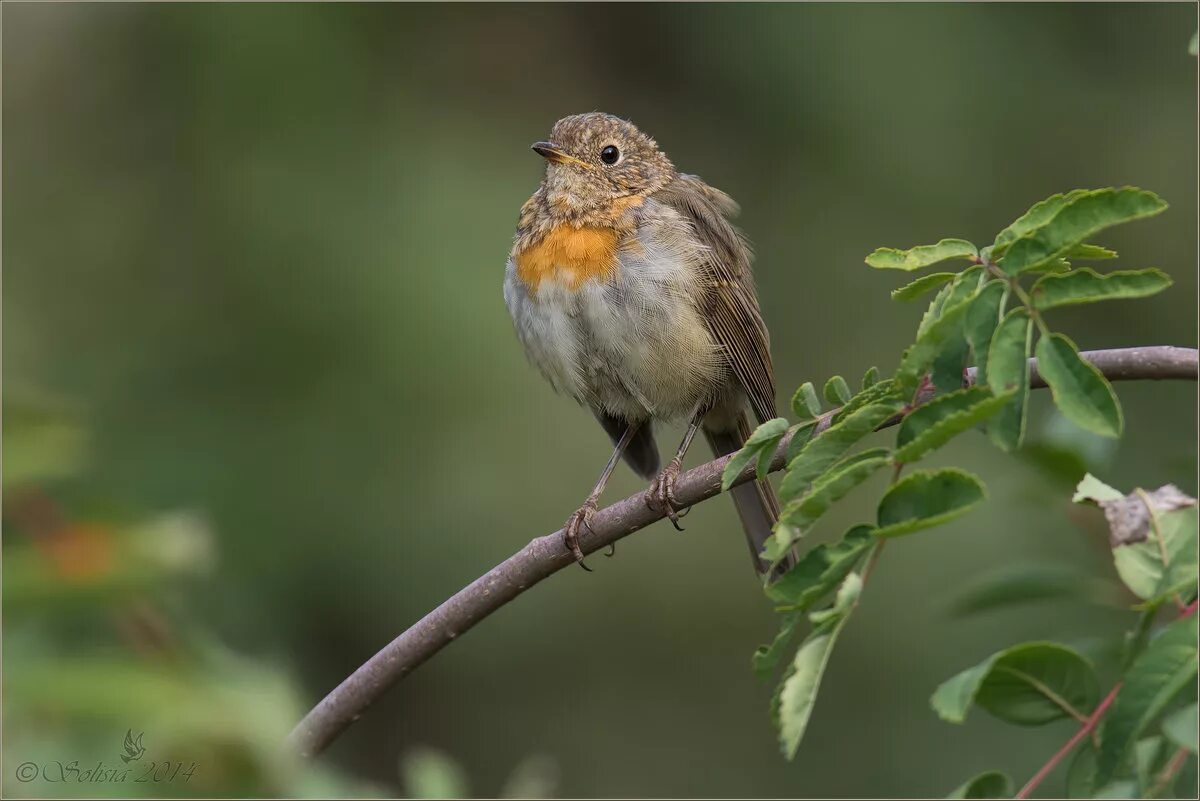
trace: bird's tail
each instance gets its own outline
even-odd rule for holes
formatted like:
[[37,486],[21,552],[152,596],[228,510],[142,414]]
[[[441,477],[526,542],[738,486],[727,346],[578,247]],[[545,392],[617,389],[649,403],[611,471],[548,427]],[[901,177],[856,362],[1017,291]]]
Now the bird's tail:
[[[779,504],[772,487],[766,480],[757,480],[733,487],[730,492],[743,527],[756,571],[763,575],[770,567],[759,556],[779,517]],[[752,432],[747,416],[743,413],[738,416],[734,429],[726,431],[703,430],[715,455],[719,457],[735,452],[741,448]],[[778,575],[789,569],[794,562],[794,554],[788,554],[774,572]]]

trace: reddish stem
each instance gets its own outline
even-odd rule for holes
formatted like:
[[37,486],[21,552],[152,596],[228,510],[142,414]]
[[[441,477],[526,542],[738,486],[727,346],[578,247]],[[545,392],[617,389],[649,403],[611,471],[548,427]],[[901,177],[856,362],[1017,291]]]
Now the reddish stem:
[[1025,785],[1015,797],[1017,799],[1026,799],[1037,787],[1074,748],[1094,730],[1115,699],[1122,686],[1120,682],[1113,687],[1105,698],[1100,702],[1080,728],[1038,771]]

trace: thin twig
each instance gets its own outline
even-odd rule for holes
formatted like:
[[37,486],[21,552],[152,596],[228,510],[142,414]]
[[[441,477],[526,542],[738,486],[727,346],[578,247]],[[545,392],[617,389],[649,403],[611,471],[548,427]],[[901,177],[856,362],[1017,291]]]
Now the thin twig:
[[1038,771],[1026,784],[1014,798],[1018,799],[1026,799],[1037,787],[1054,769],[1096,726],[1117,697],[1122,685],[1118,683],[1110,691],[1076,732]]
[[[309,758],[321,752],[393,684],[399,681],[463,633],[537,583],[556,572],[574,564],[574,557],[563,547],[561,530],[537,539],[438,606],[374,655],[313,708],[288,736],[289,747]],[[1080,354],[1097,367],[1110,381],[1168,379],[1197,380],[1197,353],[1195,349],[1159,346],[1088,352]],[[647,507],[641,492],[597,512],[579,544],[585,553],[593,553],[661,519],[664,515]],[[682,506],[693,506],[720,493],[722,472],[730,457],[725,455],[680,475],[675,491]],[[791,435],[783,437],[770,468],[773,472],[783,468]],[[755,465],[751,463],[737,480],[737,485],[755,478]],[[1031,387],[1045,387],[1031,358]],[[830,425],[834,412],[826,412],[816,426],[816,433]],[[967,370],[967,384],[974,381],[974,368]],[[929,400],[932,391],[918,400]]]
[[[1122,683],[1118,682],[1094,710],[1081,727],[1038,771],[1025,785],[1014,799],[1026,799],[1067,755],[1077,746],[1079,742],[1093,732],[1100,720],[1112,704],[1121,689]],[[1197,610],[1194,602],[1179,613],[1179,619],[1187,618]]]

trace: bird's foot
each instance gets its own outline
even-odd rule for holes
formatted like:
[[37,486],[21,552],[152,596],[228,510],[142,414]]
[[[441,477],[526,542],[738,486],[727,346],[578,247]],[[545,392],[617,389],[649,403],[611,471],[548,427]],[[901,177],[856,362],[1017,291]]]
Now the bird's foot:
[[679,532],[684,530],[678,520],[690,511],[690,507],[682,508],[675,494],[675,486],[682,468],[681,460],[673,458],[654,480],[646,493],[645,498],[647,506],[654,510],[665,514]]
[[597,501],[593,498],[588,498],[582,506],[569,517],[564,528],[564,545],[574,556],[576,561],[585,571],[592,572],[583,561],[584,556],[579,543],[579,534],[584,525],[591,531],[590,521],[597,509]]

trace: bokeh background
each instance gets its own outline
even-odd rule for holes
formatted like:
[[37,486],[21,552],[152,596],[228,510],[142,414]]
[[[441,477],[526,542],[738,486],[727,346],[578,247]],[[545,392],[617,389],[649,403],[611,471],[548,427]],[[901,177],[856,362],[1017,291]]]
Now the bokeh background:
[[[939,796],[985,768],[1026,779],[1071,733],[1070,723],[1020,731],[977,713],[962,728],[939,722],[927,702],[937,683],[997,649],[1028,638],[1065,638],[1101,655],[1132,621],[1114,594],[1101,520],[1069,504],[1070,477],[1085,465],[1117,487],[1196,484],[1196,385],[1118,384],[1128,430],[1119,444],[1089,438],[1054,416],[1044,395],[1035,398],[1029,451],[1016,459],[969,435],[938,458],[979,472],[991,499],[968,517],[890,548],[833,658],[805,743],[793,764],[780,758],[766,714],[770,687],[751,676],[749,656],[777,623],[750,570],[731,504],[720,499],[693,510],[681,535],[660,524],[626,541],[590,575],[567,570],[517,600],[396,687],[311,768],[278,754],[279,741],[299,715],[374,651],[467,581],[564,520],[592,485],[610,446],[588,413],[554,394],[524,361],[501,298],[501,278],[518,208],[536,186],[543,165],[528,149],[561,115],[599,108],[630,118],[654,136],[679,165],[734,195],[758,254],[758,280],[778,372],[781,409],[799,382],[893,367],[922,310],[887,298],[904,277],[866,269],[866,252],[960,235],[982,244],[1037,199],[1069,188],[1132,184],[1157,191],[1173,205],[1166,214],[1103,235],[1127,268],[1161,266],[1177,283],[1158,298],[1054,313],[1080,347],[1196,343],[1196,61],[1186,50],[1197,21],[1194,5],[345,5],[5,4],[3,23],[4,680],[4,788],[6,795],[547,794],[574,796]],[[147,758],[196,764],[191,783],[19,783],[12,769],[24,760],[119,763],[126,731],[143,732]],[[996,571],[1031,565],[1086,583],[1088,593],[967,615],[955,611],[961,595]],[[825,521],[819,540],[870,514],[879,485],[860,488]],[[609,487],[612,500],[641,489],[624,469]]]

